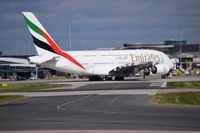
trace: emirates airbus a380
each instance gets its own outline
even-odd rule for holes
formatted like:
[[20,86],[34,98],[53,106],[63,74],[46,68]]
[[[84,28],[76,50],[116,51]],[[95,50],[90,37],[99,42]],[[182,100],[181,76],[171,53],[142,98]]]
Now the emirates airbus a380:
[[112,79],[119,80],[123,80],[124,76],[134,74],[140,72],[138,71],[143,71],[145,75],[156,74],[163,76],[167,75],[173,67],[173,63],[172,63],[167,55],[159,51],[153,50],[142,49],[132,50],[115,50],[93,51],[65,51],[61,50],[55,42],[50,36],[38,20],[33,13],[29,12],[23,12],[23,16],[30,32],[32,36],[38,55],[36,56],[29,57],[29,61],[36,64],[52,69],[59,71],[68,73],[72,73],[80,75],[88,75],[90,81],[106,79],[107,80]]

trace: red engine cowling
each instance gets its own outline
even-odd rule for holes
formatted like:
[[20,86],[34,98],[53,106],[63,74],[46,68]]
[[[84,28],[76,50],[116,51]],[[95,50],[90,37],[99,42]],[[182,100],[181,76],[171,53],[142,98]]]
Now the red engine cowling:
[[151,68],[151,72],[154,74],[164,75],[168,73],[169,71],[170,70],[168,65],[163,64],[160,64],[156,65],[152,67]]

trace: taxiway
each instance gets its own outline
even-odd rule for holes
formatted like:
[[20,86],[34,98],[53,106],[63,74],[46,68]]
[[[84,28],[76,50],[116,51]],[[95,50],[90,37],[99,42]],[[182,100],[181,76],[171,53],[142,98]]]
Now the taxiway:
[[10,104],[0,106],[0,131],[43,130],[151,130],[156,131],[200,131],[200,108],[193,107],[154,105],[148,103],[149,98],[159,90],[163,90],[167,89],[161,85],[166,82],[160,81],[154,81],[150,82],[142,81],[100,82],[77,82],[79,81],[73,82],[65,82],[73,85],[63,88],[58,88],[33,92],[17,93],[20,94],[24,94],[30,98]]

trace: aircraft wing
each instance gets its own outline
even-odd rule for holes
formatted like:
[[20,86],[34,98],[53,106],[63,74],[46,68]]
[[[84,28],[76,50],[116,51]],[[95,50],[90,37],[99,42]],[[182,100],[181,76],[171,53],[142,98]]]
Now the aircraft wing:
[[119,66],[113,69],[108,73],[111,75],[127,75],[134,74],[140,71],[145,69],[146,68],[150,68],[154,65],[153,64],[152,62],[145,62],[141,63],[129,63],[125,65]]

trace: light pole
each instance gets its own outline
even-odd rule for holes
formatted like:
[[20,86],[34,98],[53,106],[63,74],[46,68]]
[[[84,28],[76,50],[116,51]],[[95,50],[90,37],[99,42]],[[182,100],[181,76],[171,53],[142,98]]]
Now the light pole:
[[35,72],[36,70],[36,75],[35,79],[38,80],[38,66],[36,64]]
[[180,68],[182,71],[182,47],[181,40],[179,40],[180,50]]
[[70,47],[69,49],[71,52],[71,22],[70,20],[69,27],[69,42],[70,44],[69,43]]
[[180,50],[179,53],[180,58],[179,62],[180,64],[179,69],[182,70],[182,43],[180,38],[182,38],[180,36],[181,30],[176,31],[179,33],[179,40],[178,38],[180,48],[178,49]]

